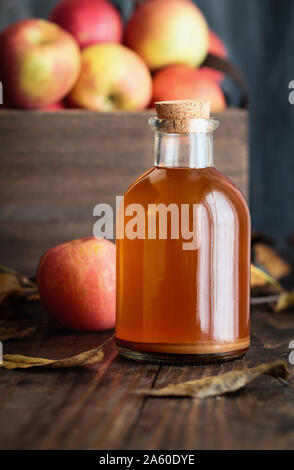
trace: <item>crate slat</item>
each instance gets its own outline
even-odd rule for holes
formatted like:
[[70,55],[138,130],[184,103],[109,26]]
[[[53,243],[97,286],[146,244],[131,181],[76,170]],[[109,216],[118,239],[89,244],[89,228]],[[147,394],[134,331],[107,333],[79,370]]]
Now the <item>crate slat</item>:
[[[39,257],[48,247],[74,238],[91,235],[94,221],[92,214],[94,206],[102,201],[114,205],[116,195],[122,195],[131,183],[153,164],[153,134],[148,125],[148,117],[154,113],[149,111],[139,113],[131,112],[99,113],[77,110],[68,110],[60,112],[1,110],[0,115],[0,264],[6,264],[33,275]],[[218,116],[221,120],[221,127],[215,134],[215,164],[217,168],[231,178],[240,188],[247,198],[248,191],[247,112],[231,109]]]

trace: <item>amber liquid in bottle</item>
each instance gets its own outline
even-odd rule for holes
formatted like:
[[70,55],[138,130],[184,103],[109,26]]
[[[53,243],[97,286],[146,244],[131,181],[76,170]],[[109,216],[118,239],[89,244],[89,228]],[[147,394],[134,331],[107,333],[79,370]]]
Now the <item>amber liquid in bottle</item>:
[[[124,197],[124,207],[138,203],[145,209],[145,238],[117,239],[117,304],[116,341],[119,352],[128,358],[157,362],[206,362],[230,359],[243,355],[249,347],[250,269],[250,219],[247,205],[241,193],[233,183],[212,166],[212,134],[175,135],[161,134],[159,128],[156,147],[156,165],[142,176],[129,188]],[[181,206],[189,204],[190,230],[193,225],[193,207],[195,207],[196,227],[193,249],[182,249],[187,239],[183,238],[181,229],[178,240],[171,237],[171,214],[167,215],[167,239],[149,239],[147,227],[150,204],[165,205],[176,204],[179,209],[179,226],[182,218]],[[124,216],[125,228],[131,217]]]

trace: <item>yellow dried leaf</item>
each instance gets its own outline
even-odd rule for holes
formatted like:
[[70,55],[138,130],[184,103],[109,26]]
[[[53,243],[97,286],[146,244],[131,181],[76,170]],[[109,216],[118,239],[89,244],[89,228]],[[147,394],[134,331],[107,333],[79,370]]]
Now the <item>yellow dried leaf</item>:
[[283,289],[279,282],[271,276],[259,268],[252,264],[251,265],[251,287],[254,288],[265,288],[269,289],[273,292],[283,292]]
[[4,301],[7,297],[13,294],[21,292],[22,290],[20,283],[18,279],[14,274],[8,273],[0,273],[0,303]]
[[291,271],[291,266],[282,259],[270,246],[263,243],[255,243],[253,249],[255,257],[255,261],[260,265],[265,268],[265,269],[270,275],[276,279],[280,279],[288,275]]
[[36,332],[38,328],[38,324],[29,324],[25,321],[12,321],[4,322],[0,321],[0,341],[4,341],[12,339],[22,339],[30,336]]
[[269,375],[277,378],[286,379],[288,378],[289,374],[286,363],[283,361],[277,361],[272,363],[265,363],[253,368],[248,368],[238,371],[233,371],[220,375],[208,377],[202,379],[189,381],[177,384],[172,384],[166,387],[156,390],[152,389],[139,391],[139,392],[149,396],[160,397],[168,397],[172,396],[181,397],[204,398],[222,395],[228,393],[234,392],[244,387],[261,375]]
[[19,355],[15,355],[7,354],[3,356],[3,364],[0,363],[0,367],[7,369],[16,369],[20,368],[22,369],[36,367],[59,368],[68,368],[73,367],[84,366],[94,364],[102,361],[104,356],[103,349],[106,344],[112,339],[112,337],[103,344],[95,348],[72,357],[56,360]]
[[292,292],[282,292],[280,296],[276,305],[275,310],[276,312],[280,312],[284,310],[286,310],[292,307],[294,307],[294,291],[290,291]]

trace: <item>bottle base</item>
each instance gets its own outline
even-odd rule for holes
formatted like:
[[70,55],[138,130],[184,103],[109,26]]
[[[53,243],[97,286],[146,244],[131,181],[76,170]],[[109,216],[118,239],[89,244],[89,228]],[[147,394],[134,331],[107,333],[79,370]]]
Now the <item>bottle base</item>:
[[245,355],[249,348],[249,345],[244,348],[231,351],[211,353],[209,354],[180,354],[160,352],[145,351],[132,349],[123,343],[130,343],[117,339],[116,340],[116,347],[119,354],[125,358],[130,360],[134,360],[139,362],[159,364],[203,364],[224,362],[241,358]]

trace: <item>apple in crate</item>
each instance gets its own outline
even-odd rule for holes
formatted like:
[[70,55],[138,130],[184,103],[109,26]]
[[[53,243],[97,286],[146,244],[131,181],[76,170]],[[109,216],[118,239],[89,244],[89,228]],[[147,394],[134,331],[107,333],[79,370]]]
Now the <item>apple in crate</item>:
[[106,42],[122,42],[123,27],[122,20],[119,13],[116,9],[110,2],[103,0],[62,0],[56,5],[51,14],[50,19],[62,27],[69,32],[75,37],[81,48],[97,43]]
[[2,81],[5,99],[11,106],[30,109],[46,107],[61,100],[72,88],[79,74],[81,64],[80,51],[78,45],[73,37],[58,26],[45,20],[31,19],[15,23],[3,31],[0,36],[0,80]]
[[73,89],[68,98],[70,106],[74,106],[101,111],[110,111],[118,109],[127,110],[137,110],[144,109],[150,102],[152,95],[152,79],[149,71],[146,65],[140,57],[133,51],[119,44],[108,44],[106,43],[89,46],[82,51],[82,67],[80,75]]
[[189,1],[177,0],[150,0],[139,5],[132,16],[127,25],[126,32],[126,44],[140,55],[152,70],[173,64],[187,64],[193,66],[197,66],[201,64],[207,55],[209,40],[208,27],[205,19],[199,8]]
[[[228,54],[225,46],[223,42],[217,34],[210,30],[209,35],[209,47],[208,52],[221,58],[227,58]],[[221,72],[207,67],[203,67],[201,71],[205,71],[207,78],[214,80],[219,83],[224,79],[224,74]]]
[[46,107],[42,108],[43,110],[54,111],[61,111],[65,109],[66,107],[63,101],[58,101],[60,102],[54,103]]
[[62,244],[50,249],[41,257],[37,272],[37,282],[41,300],[46,309],[60,324],[72,330],[81,331],[102,331],[114,328],[115,322],[115,245],[107,240],[90,237],[89,238],[79,239]]
[[203,73],[202,69],[196,69],[192,67],[180,65],[176,65],[174,66],[166,67],[155,74],[153,81],[153,89],[154,87],[152,103],[159,101],[178,100],[183,100],[188,99],[210,101],[211,103],[211,112],[218,112],[223,111],[226,107],[226,101],[222,90],[218,84],[213,79],[207,78],[205,71]]

